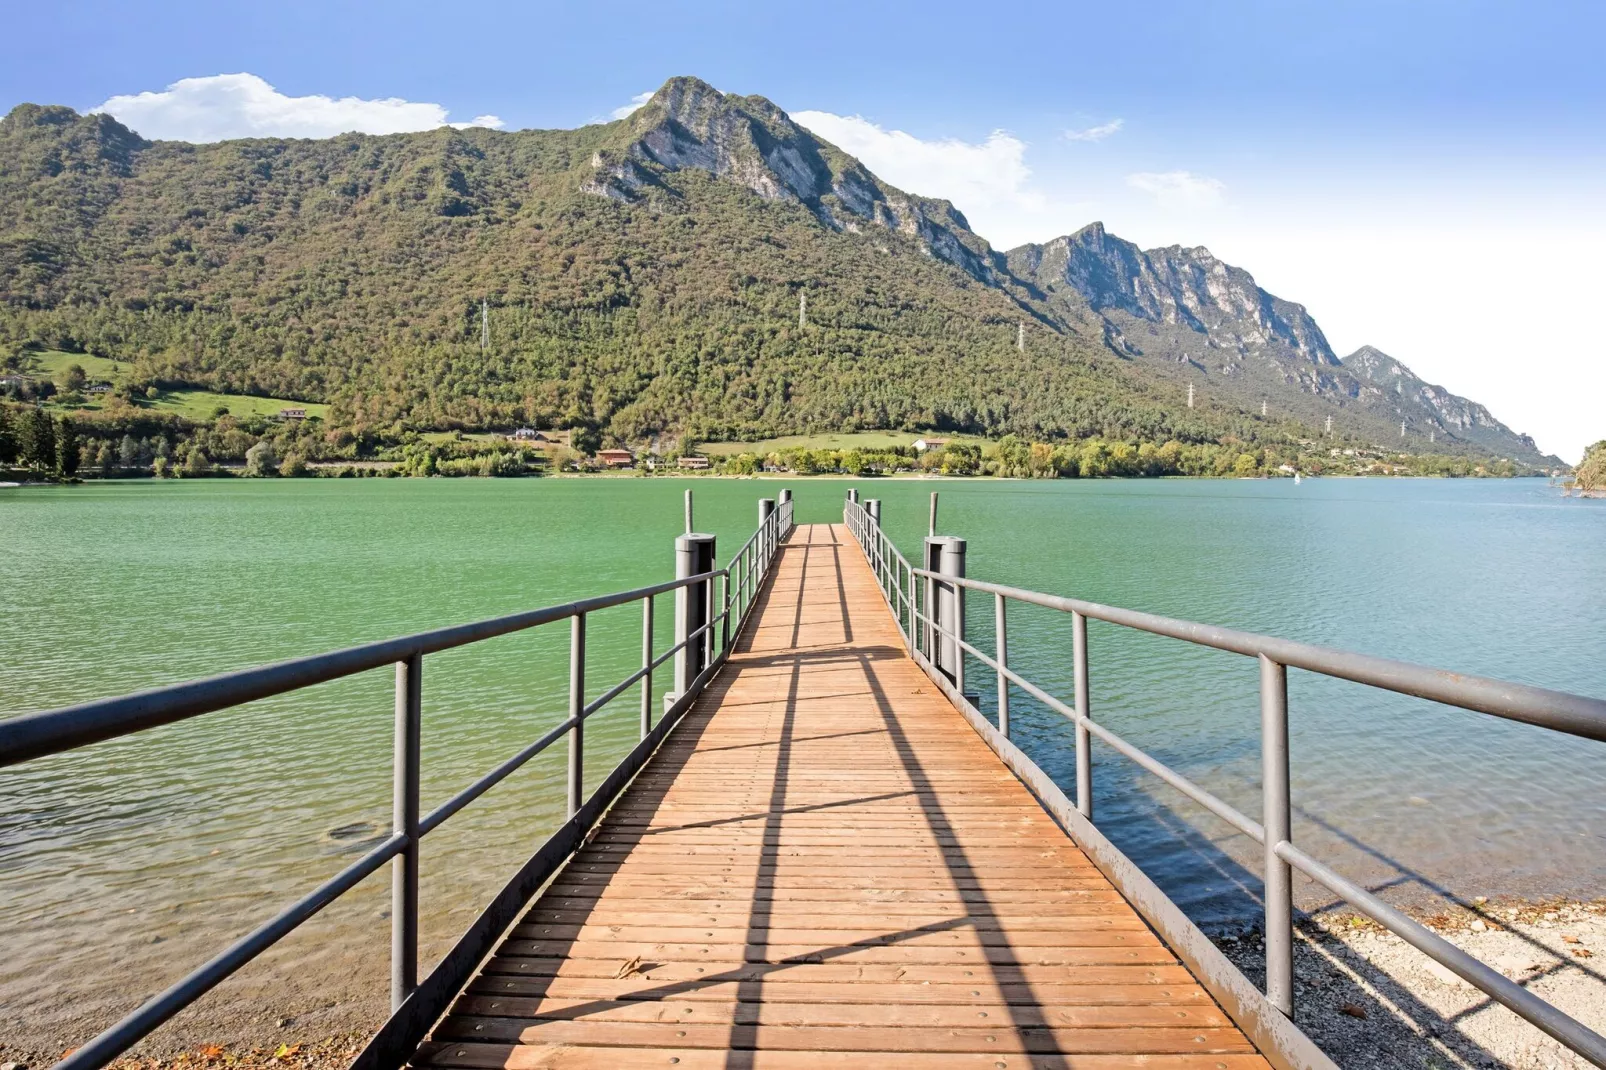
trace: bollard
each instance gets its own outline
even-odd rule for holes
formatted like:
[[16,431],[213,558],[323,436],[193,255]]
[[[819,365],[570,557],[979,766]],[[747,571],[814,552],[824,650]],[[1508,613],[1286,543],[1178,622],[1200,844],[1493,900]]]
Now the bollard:
[[848,492],[848,500],[855,503],[859,503],[859,491],[855,488],[850,488]]
[[881,501],[878,499],[866,499],[864,503],[865,511],[878,528],[881,520]]
[[[685,694],[698,675],[708,663],[709,633],[705,632],[688,642],[686,638],[710,621],[711,583],[705,580],[676,589],[674,641],[677,645],[686,642],[675,654],[674,694],[665,697],[666,707]],[[715,536],[711,534],[692,533],[676,537],[676,579],[683,579],[712,571],[715,566]]]
[[[964,679],[963,652],[957,641],[965,638],[964,621],[964,590],[956,585],[927,580],[927,611],[936,621],[935,633],[929,636],[928,651],[934,651],[933,663],[960,693],[964,694]],[[966,540],[951,536],[927,537],[925,544],[926,569],[943,575],[965,577]]]
[[792,490],[784,488],[779,491],[778,501],[783,504],[791,502],[792,498]]

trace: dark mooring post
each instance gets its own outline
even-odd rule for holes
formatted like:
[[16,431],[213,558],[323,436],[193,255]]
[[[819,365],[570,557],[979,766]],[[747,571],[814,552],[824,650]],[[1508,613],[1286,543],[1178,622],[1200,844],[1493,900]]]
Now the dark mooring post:
[[[674,658],[675,669],[674,694],[665,697],[666,706],[685,694],[702,669],[707,666],[710,634],[706,631],[687,642],[688,638],[710,621],[711,583],[707,580],[676,589],[675,642],[682,645]],[[689,533],[676,538],[676,579],[684,579],[714,570],[715,536],[711,534]]]

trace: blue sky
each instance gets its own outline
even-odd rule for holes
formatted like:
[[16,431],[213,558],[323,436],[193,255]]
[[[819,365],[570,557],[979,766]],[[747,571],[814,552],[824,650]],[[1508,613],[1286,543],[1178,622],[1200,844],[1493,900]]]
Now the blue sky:
[[[264,123],[299,122],[308,96],[332,97],[319,121],[424,126],[486,117],[507,128],[570,126],[605,117],[673,74],[695,74],[728,91],[766,95],[913,192],[950,197],[997,246],[1050,238],[1097,219],[1142,245],[1199,244],[1250,270],[1267,289],[1308,305],[1341,354],[1370,342],[1430,379],[1488,404],[1497,416],[1571,459],[1606,432],[1606,335],[1593,324],[1606,274],[1596,254],[1606,236],[1606,6],[1576,2],[1175,2],[1019,5],[731,4],[447,5],[15,3],[5,15],[14,46],[0,72],[0,108],[25,100],[90,108],[187,79],[246,72],[272,86]],[[181,116],[169,97],[125,107],[147,135],[202,137],[244,132],[214,83],[200,83]]]

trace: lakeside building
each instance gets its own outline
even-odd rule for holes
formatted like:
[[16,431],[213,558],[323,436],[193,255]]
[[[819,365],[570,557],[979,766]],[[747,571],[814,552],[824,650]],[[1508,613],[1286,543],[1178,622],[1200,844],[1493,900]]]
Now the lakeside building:
[[305,408],[297,407],[288,407],[286,408],[281,408],[278,415],[280,419],[287,420],[304,420],[308,417]]
[[549,441],[542,433],[534,429],[520,427],[507,436],[510,441],[523,442],[545,442]]
[[912,447],[918,452],[925,452],[929,450],[940,449],[948,444],[948,440],[943,438],[921,438],[916,440],[912,443]]
[[709,458],[702,456],[683,456],[677,460],[677,467],[682,469],[701,470],[709,469],[711,465]]
[[595,455],[597,461],[601,463],[604,467],[612,469],[633,467],[635,460],[634,455],[628,449],[606,449],[598,451]]

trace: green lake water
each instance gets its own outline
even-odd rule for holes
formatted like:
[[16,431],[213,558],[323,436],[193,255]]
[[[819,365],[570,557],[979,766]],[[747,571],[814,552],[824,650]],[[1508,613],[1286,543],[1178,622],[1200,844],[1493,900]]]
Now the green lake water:
[[[722,559],[753,530],[757,499],[784,485],[770,480],[544,480],[142,481],[0,492],[0,717],[667,579],[685,487],[696,488],[698,529],[717,532]],[[884,501],[884,525],[908,553],[924,533],[928,493],[941,491],[940,529],[968,538],[971,576],[1587,694],[1606,695],[1606,501],[1564,500],[1542,481],[893,481],[856,484]],[[45,1025],[79,1014],[107,1022],[348,862],[389,824],[392,678],[377,672],[0,772],[0,1000],[6,1022]],[[1311,852],[1405,903],[1427,903],[1444,888],[1466,895],[1606,895],[1606,747],[1293,671],[1290,677],[1296,839]],[[1090,638],[1094,716],[1250,813],[1258,813],[1258,675],[1253,661],[1093,623]],[[564,717],[568,629],[551,627],[429,657],[425,666],[424,789],[428,809]],[[1204,924],[1254,918],[1258,850],[1120,759],[1095,747],[1099,823]],[[440,953],[562,815],[564,755],[556,747],[424,841],[425,959]],[[377,878],[314,922],[251,976],[384,997],[388,883]],[[1069,696],[1069,620],[1024,606],[1011,614],[1012,659],[1051,691]],[[599,613],[588,633],[594,693],[626,674],[639,656],[639,608]],[[1063,785],[1072,780],[1071,734],[1060,717],[1014,696],[1016,738]],[[636,739],[633,697],[588,723],[588,782],[594,784]],[[846,481],[797,480],[798,521],[838,520]],[[972,631],[988,635],[992,606],[972,604]],[[971,670],[990,710],[991,678]],[[1306,885],[1303,905],[1325,901]]]

